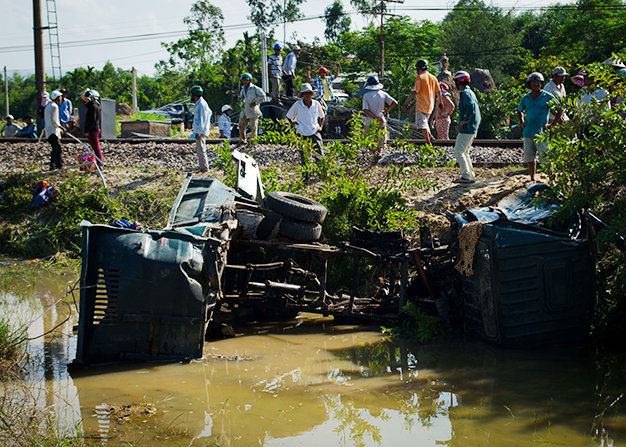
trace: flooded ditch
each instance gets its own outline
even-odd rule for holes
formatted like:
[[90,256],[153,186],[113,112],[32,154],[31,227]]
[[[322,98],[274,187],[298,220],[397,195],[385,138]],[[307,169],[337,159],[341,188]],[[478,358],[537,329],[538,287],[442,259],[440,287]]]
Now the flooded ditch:
[[177,445],[208,446],[401,446],[601,446],[620,445],[626,441],[626,409],[621,399],[626,386],[623,358],[584,348],[563,348],[551,351],[501,349],[455,334],[424,346],[388,340],[374,327],[334,325],[332,319],[304,314],[294,322],[277,325],[256,325],[234,339],[205,342],[203,359],[184,364],[139,364],[91,368],[69,372],[66,365],[74,359],[77,342],[72,330],[78,320],[71,297],[55,302],[76,279],[75,274],[62,275],[39,268],[0,267],[0,312],[29,324],[28,335],[33,338],[56,327],[49,335],[29,341],[30,358],[20,379],[3,379],[1,417],[16,420],[36,416],[41,430],[52,428],[69,436],[80,433],[98,445],[172,446]]

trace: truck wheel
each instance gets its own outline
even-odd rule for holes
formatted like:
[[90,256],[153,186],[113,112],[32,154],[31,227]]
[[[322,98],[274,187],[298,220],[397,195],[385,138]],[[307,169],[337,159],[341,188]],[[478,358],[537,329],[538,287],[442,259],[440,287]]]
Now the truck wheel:
[[322,226],[318,223],[314,223],[295,221],[287,219],[281,221],[279,233],[283,236],[299,242],[311,242],[316,241],[321,237]]
[[312,199],[296,194],[286,192],[274,191],[267,194],[265,201],[266,206],[271,210],[289,218],[305,222],[316,223],[322,223],[328,211],[322,204]]

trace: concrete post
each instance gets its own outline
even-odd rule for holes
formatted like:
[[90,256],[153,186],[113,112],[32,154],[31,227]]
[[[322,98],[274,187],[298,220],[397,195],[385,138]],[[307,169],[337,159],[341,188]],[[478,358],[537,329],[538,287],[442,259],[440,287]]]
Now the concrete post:
[[133,66],[132,71],[132,106],[131,104],[132,112],[133,114],[138,112],[137,97],[137,72],[135,68]]
[[267,41],[265,32],[263,31],[260,36],[261,40],[261,65],[262,85],[262,89],[267,93],[269,93],[268,64],[267,51]]
[[9,106],[9,96],[8,85],[7,68],[8,67],[4,66],[4,84],[5,104],[5,116],[9,115],[10,111]]

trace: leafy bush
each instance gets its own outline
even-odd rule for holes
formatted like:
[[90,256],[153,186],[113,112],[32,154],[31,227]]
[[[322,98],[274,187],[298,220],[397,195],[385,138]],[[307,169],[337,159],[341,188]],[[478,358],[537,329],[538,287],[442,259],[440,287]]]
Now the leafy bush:
[[0,208],[3,218],[0,222],[0,245],[4,254],[31,257],[42,257],[65,251],[78,254],[80,250],[81,232],[80,223],[83,219],[95,223],[107,223],[114,219],[124,217],[140,221],[147,227],[162,227],[166,222],[173,194],[143,190],[121,192],[117,197],[110,196],[93,177],[82,173],[74,173],[66,177],[55,179],[58,194],[49,205],[36,209],[30,208],[33,187],[35,183],[43,178],[43,173],[29,172],[9,176],[4,184],[4,200],[0,204]]
[[[611,334],[611,338],[622,339],[626,317],[626,259],[623,250],[616,249],[616,244],[620,244],[620,236],[626,236],[626,159],[624,149],[626,145],[626,105],[618,99],[626,97],[626,81],[605,64],[595,64],[585,68],[598,84],[611,92],[606,101],[589,104],[579,104],[576,96],[570,95],[561,104],[571,120],[552,128],[545,137],[549,143],[548,160],[544,170],[549,174],[557,195],[564,199],[562,218],[566,219],[576,210],[590,210],[606,222],[607,227],[601,230],[595,239],[598,250],[598,297],[596,333]],[[609,100],[613,102],[611,109],[606,105]]]
[[426,343],[431,341],[432,339],[443,331],[443,325],[440,318],[426,314],[412,302],[408,302],[404,306],[400,315],[400,321],[397,327],[381,327],[383,333],[395,336],[399,336],[403,338],[421,343]]
[[482,118],[478,133],[478,138],[494,139],[511,138],[512,120],[516,113],[517,106],[521,98],[525,93],[525,89],[521,86],[510,86],[512,87],[498,89],[484,93],[475,90],[479,104]]

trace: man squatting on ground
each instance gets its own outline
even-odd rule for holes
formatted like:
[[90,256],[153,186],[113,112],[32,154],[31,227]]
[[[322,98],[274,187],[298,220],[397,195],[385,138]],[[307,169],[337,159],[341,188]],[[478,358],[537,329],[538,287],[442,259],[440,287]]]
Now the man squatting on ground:
[[5,118],[5,125],[2,132],[4,138],[11,138],[16,137],[17,133],[22,129],[18,125],[14,123],[14,119],[13,115],[8,114]]
[[460,91],[458,132],[456,138],[454,149],[455,157],[460,168],[461,174],[459,179],[453,181],[456,183],[474,183],[476,178],[470,156],[470,149],[473,141],[476,136],[481,120],[480,110],[476,96],[469,86],[471,81],[469,73],[463,71],[459,71],[452,77],[456,87]]
[[60,91],[54,90],[49,95],[51,101],[46,105],[44,110],[45,132],[46,138],[52,149],[49,168],[50,170],[57,169],[63,168],[62,151],[60,140],[62,129],[59,117],[59,105],[62,100],[62,95]]
[[365,88],[366,92],[363,96],[363,102],[362,106],[364,115],[364,132],[369,131],[372,121],[377,121],[384,133],[383,137],[378,146],[379,152],[385,148],[388,137],[387,122],[386,118],[390,111],[394,109],[399,104],[396,100],[383,90],[383,84],[380,83],[377,76],[369,76],[366,82]]
[[274,53],[268,57],[268,71],[270,83],[271,92],[271,96],[274,101],[278,103],[280,96],[281,75],[282,71],[283,60],[281,55],[282,47],[280,43],[276,42],[273,47]]
[[232,125],[231,121],[230,116],[232,112],[232,107],[227,104],[222,106],[221,110],[222,114],[218,117],[218,127],[220,134],[220,138],[231,139],[231,131]]
[[421,131],[427,144],[431,144],[432,140],[432,133],[430,132],[429,119],[435,107],[435,96],[437,96],[439,106],[443,107],[443,102],[441,90],[437,78],[428,72],[428,64],[426,60],[421,59],[416,62],[416,76],[414,88],[404,105],[404,112],[408,112],[411,103],[415,97],[415,119],[417,129]]
[[251,138],[253,138],[257,135],[258,123],[259,119],[262,115],[260,104],[266,100],[265,92],[259,87],[252,83],[252,75],[249,73],[243,73],[240,78],[242,85],[240,92],[240,98],[243,102],[243,106],[239,120],[239,127],[240,143],[244,145],[248,143],[246,130],[250,130]]
[[[325,115],[323,107],[317,100],[313,99],[314,91],[311,85],[307,83],[302,83],[300,94],[301,99],[295,102],[286,114],[286,118],[293,124],[295,124],[297,133],[306,138],[310,139],[316,147],[319,154],[323,156],[323,146],[321,132],[323,126]],[[304,157],[304,153],[301,152],[301,161],[303,165],[307,162]]]
[[528,163],[528,167],[531,181],[535,182],[536,166],[537,164],[536,159],[537,155],[539,163],[543,163],[545,159],[545,154],[547,150],[547,143],[544,141],[537,141],[537,136],[545,130],[549,128],[555,123],[560,122],[562,113],[561,111],[556,112],[555,116],[555,120],[553,124],[549,124],[550,101],[554,101],[555,97],[542,89],[544,81],[543,74],[536,72],[528,74],[526,85],[531,91],[523,96],[518,106],[518,114],[520,122],[523,128],[523,140],[524,162]]
[[193,123],[193,132],[195,139],[196,152],[198,160],[200,172],[206,172],[208,169],[208,162],[206,150],[206,138],[208,137],[210,130],[210,120],[212,112],[207,103],[202,96],[203,94],[203,90],[201,86],[195,85],[190,88],[191,99],[195,104]]

